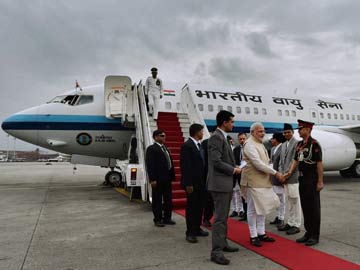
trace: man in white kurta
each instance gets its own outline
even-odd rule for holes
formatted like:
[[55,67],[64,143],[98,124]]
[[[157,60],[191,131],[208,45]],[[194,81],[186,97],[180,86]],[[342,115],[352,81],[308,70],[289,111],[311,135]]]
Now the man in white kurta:
[[146,81],[145,86],[145,92],[148,96],[149,102],[148,101],[149,109],[149,113],[152,114],[154,120],[157,121],[159,105],[159,102],[163,95],[163,84],[161,79],[157,76],[159,71],[155,67],[151,69],[152,76],[149,76]]
[[265,135],[265,129],[261,123],[254,123],[251,127],[251,135],[244,145],[244,153],[243,157],[247,165],[243,168],[241,180],[241,187],[245,195],[248,206],[247,213],[247,217],[250,233],[250,240],[251,244],[258,247],[262,247],[262,242],[274,242],[275,240],[265,234],[265,216],[272,211],[279,207],[279,199],[273,190],[273,187],[271,181],[271,175],[273,175],[279,179],[283,180],[284,176],[271,167],[268,153],[262,142]]

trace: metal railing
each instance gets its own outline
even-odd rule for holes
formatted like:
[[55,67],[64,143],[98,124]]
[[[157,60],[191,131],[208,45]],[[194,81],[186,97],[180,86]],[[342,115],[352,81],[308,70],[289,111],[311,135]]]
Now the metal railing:
[[142,149],[142,157],[139,156],[139,161],[144,165],[144,169],[145,183],[144,182],[145,190],[144,188],[145,196],[145,200],[152,202],[152,191],[151,186],[149,182],[148,175],[146,170],[145,161],[145,155],[147,147],[151,145],[153,142],[148,114],[144,90],[143,89],[142,81],[140,81],[136,89],[137,112],[140,113],[135,117],[140,117],[141,125],[141,142],[140,146]]
[[204,134],[203,139],[206,139],[210,137],[210,134],[207,127],[203,117],[195,103],[193,98],[190,92],[190,89],[187,83],[182,89],[181,94],[181,105],[184,112],[187,113],[191,124],[195,123],[202,124],[204,127]]

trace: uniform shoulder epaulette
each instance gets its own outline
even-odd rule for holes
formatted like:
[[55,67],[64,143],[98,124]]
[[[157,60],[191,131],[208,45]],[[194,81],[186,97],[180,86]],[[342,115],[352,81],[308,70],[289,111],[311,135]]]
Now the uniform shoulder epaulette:
[[317,140],[316,139],[312,139],[312,144],[319,144]]

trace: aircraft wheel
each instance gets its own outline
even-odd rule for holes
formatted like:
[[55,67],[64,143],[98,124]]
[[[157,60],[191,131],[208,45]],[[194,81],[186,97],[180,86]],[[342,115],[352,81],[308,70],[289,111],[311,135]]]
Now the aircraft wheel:
[[116,187],[120,187],[122,184],[122,176],[119,172],[115,171],[110,171],[108,174],[109,183],[112,185]]
[[352,170],[352,176],[355,178],[360,178],[360,161],[356,160],[352,166],[351,168]]

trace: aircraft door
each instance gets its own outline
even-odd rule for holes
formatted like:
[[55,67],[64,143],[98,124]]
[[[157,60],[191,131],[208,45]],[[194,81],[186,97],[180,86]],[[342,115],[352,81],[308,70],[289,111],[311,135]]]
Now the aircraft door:
[[124,119],[126,114],[128,114],[128,109],[131,109],[132,104],[128,104],[130,101],[127,96],[131,94],[131,79],[127,76],[106,76],[104,84],[105,110],[107,118],[118,118],[122,117]]

